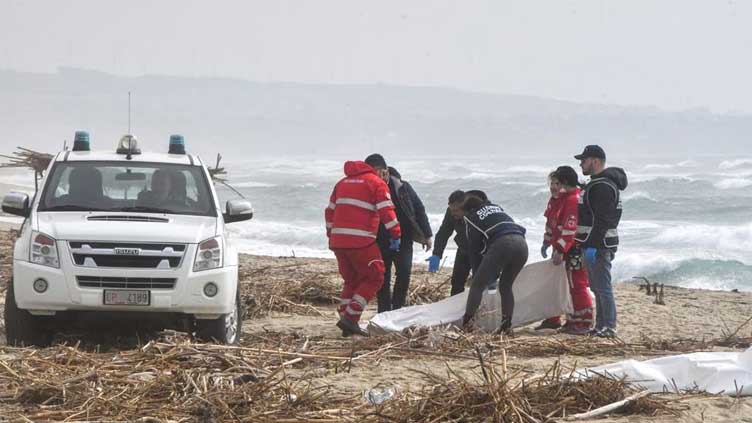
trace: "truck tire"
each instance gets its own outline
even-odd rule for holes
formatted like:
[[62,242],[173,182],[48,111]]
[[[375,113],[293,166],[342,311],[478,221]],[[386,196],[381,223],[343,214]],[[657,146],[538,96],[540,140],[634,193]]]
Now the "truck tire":
[[222,344],[233,345],[239,342],[242,329],[242,317],[239,289],[236,294],[235,305],[233,311],[216,319],[203,320],[195,319],[196,339],[202,342],[210,342],[215,341]]
[[16,303],[14,291],[14,281],[11,279],[8,284],[5,297],[4,318],[7,344],[13,346],[33,346],[44,347],[49,346],[51,339],[50,332],[45,326],[42,318],[30,314],[27,310],[19,309]]

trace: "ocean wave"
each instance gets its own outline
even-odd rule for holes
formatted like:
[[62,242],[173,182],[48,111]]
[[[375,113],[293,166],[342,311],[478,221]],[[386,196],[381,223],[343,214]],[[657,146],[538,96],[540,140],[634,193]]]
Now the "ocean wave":
[[732,189],[739,189],[748,187],[752,185],[752,179],[738,178],[727,178],[715,183],[714,186],[719,189],[727,190]]
[[276,185],[274,184],[262,182],[251,181],[247,181],[245,182],[233,183],[232,186],[236,188],[266,188],[275,187]]
[[656,202],[656,200],[649,193],[642,191],[637,191],[635,192],[630,192],[622,196],[623,201],[646,200]]
[[704,259],[732,259],[748,264],[752,264],[752,256],[749,252],[749,246],[752,242],[752,223],[735,226],[695,224],[676,225],[661,231],[650,239],[650,244],[655,247],[660,247],[664,251],[690,251],[694,257]]
[[721,162],[718,166],[719,169],[724,170],[728,170],[737,169],[742,167],[747,168],[752,168],[752,158],[741,158],[743,159],[726,160]]

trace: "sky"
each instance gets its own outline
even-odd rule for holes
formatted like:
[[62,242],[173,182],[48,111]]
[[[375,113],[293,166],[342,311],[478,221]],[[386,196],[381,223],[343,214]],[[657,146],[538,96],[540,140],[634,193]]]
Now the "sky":
[[748,84],[752,69],[752,1],[637,0],[603,1],[590,0],[454,1],[271,0],[267,1],[83,0],[58,1],[0,0],[0,69],[36,72],[54,72],[60,66],[90,69],[126,76],[153,74],[196,77],[227,77],[258,81],[282,81],[336,84],[383,84],[448,87],[481,92],[528,95],[582,102],[630,105],[651,105],[670,110],[705,108],[717,113],[752,113],[752,90]]

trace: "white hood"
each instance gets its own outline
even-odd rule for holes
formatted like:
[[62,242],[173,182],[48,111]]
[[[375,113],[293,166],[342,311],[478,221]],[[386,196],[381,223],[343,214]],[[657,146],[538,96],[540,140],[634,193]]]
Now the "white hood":
[[[216,235],[217,218],[204,216],[150,214],[138,213],[72,212],[39,212],[37,216],[38,230],[58,240],[68,240],[149,242],[197,243],[212,237]],[[135,216],[140,218],[147,217],[158,219],[167,219],[168,222],[151,221],[147,222],[111,220],[89,220],[90,217],[115,216],[120,217]]]

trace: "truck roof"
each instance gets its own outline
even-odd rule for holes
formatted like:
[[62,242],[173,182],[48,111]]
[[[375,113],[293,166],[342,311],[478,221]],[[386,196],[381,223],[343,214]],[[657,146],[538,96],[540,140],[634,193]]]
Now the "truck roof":
[[67,150],[57,154],[55,161],[59,162],[70,161],[109,161],[129,163],[144,163],[142,162],[179,164],[201,166],[202,162],[198,157],[187,154],[172,154],[162,153],[144,152],[140,154],[133,154],[130,160],[126,159],[126,154],[118,154],[114,152],[104,151],[71,151]]

